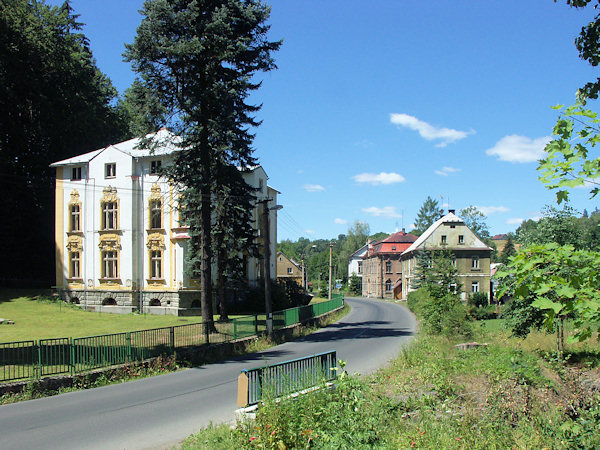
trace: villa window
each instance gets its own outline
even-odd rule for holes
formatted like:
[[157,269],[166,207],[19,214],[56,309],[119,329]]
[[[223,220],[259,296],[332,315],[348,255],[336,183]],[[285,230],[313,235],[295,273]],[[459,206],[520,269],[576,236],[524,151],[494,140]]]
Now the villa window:
[[479,257],[478,256],[474,256],[472,259],[472,269],[476,270],[480,268],[479,259]]
[[162,204],[161,200],[150,200],[150,224],[152,229],[158,229],[162,228]]
[[80,217],[80,206],[79,204],[75,204],[70,206],[70,231],[75,232],[77,232],[81,230]]
[[115,178],[116,176],[116,163],[109,163],[105,164],[105,178]]
[[73,167],[72,169],[72,173],[71,180],[76,181],[81,180],[82,178],[82,168],[80,167]]
[[150,264],[150,274],[151,278],[156,279],[162,279],[162,251],[158,250],[152,250],[150,257],[151,257]]
[[447,243],[447,237],[446,235],[442,235],[441,238],[441,244],[444,245]]
[[102,251],[102,278],[111,278],[113,279],[118,278],[118,255],[117,251]]
[[458,244],[464,244],[464,235],[459,235],[458,238]]
[[152,160],[151,163],[150,174],[155,175],[159,174],[161,169],[162,164],[161,160]]
[[386,264],[386,273],[392,273],[392,263],[391,261],[387,261]]
[[294,273],[293,272],[293,268],[292,267],[288,267],[287,269],[287,273],[290,274]]
[[362,274],[363,267],[363,263],[362,261],[358,261],[358,274]]
[[103,203],[102,208],[103,212],[102,221],[102,230],[112,230],[117,229],[117,214],[118,208],[116,200],[111,202],[107,202]]
[[80,252],[76,251],[70,252],[69,259],[69,278],[76,279],[81,278],[80,267]]
[[479,282],[472,282],[472,292],[475,293],[479,292]]

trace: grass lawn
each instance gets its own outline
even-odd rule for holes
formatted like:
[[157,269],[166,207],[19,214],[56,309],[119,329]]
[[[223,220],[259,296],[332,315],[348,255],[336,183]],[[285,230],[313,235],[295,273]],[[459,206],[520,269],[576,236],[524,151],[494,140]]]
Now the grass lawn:
[[163,316],[132,314],[123,315],[83,311],[77,306],[65,304],[64,302],[48,300],[39,300],[33,297],[0,298],[0,318],[8,319],[14,321],[15,325],[0,325],[0,342],[5,342],[51,338],[88,336],[181,325],[201,322],[201,317],[191,317]]

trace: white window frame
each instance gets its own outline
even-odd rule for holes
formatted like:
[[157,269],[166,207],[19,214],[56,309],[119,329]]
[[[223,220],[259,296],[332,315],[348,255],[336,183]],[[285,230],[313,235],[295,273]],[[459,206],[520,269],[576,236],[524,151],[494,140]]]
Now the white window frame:
[[458,243],[459,245],[463,245],[464,243],[464,235],[459,235],[458,238]]
[[106,163],[105,166],[105,178],[115,178],[116,176],[116,162],[112,162],[110,163]]
[[160,160],[152,160],[150,166],[150,174],[153,175],[158,175],[161,169],[162,165],[162,161]]
[[162,269],[162,265],[163,253],[161,250],[150,250],[150,279],[163,279]]
[[81,279],[81,255],[79,251],[73,251],[69,253],[69,279]]
[[472,293],[475,293],[480,292],[479,289],[479,282],[472,282]]
[[473,270],[477,270],[480,269],[480,264],[479,257],[477,256],[473,256],[472,259],[472,268]]
[[118,266],[118,252],[114,250],[102,251],[102,277],[106,279],[119,279]]
[[117,230],[118,228],[117,217],[118,219],[118,201],[112,201],[110,202],[104,202],[102,205],[102,230]]
[[288,267],[287,269],[287,273],[289,274],[293,274],[293,269],[292,267]]
[[70,207],[70,217],[69,230],[72,232],[77,232],[81,231],[81,208],[79,204],[71,204]]

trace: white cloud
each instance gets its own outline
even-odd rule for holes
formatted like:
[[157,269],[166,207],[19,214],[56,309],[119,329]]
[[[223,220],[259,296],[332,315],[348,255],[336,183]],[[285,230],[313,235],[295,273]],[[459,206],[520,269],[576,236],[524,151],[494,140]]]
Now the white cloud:
[[391,172],[391,173],[382,172],[378,174],[370,173],[363,173],[353,176],[354,181],[361,183],[366,183],[374,185],[384,185],[403,182],[406,180],[402,175],[395,173]]
[[429,141],[436,140],[442,141],[435,146],[440,147],[445,147],[447,144],[452,143],[465,138],[469,135],[474,133],[474,131],[461,131],[442,127],[442,128],[434,126],[415,117],[407,114],[397,113],[392,113],[390,116],[390,122],[396,125],[403,126],[418,132],[421,137]]
[[502,206],[477,206],[476,208],[485,215],[487,216],[491,214],[498,213],[505,213],[510,211],[508,207]]
[[334,221],[335,224],[347,224],[348,222],[347,220],[339,218],[335,218]]
[[451,174],[456,173],[461,171],[461,169],[446,166],[439,170],[435,170],[434,173],[435,173],[442,176],[447,176]]
[[534,139],[518,135],[510,135],[504,137],[497,142],[494,147],[486,150],[486,154],[490,156],[496,156],[499,160],[516,163],[524,163],[533,162],[543,158],[545,154],[544,149],[546,145],[552,138],[546,136]]
[[302,187],[308,192],[316,192],[323,191],[326,189],[322,186],[317,184],[307,184]]
[[377,217],[394,218],[400,218],[403,216],[397,212],[397,207],[393,206],[388,206],[381,208],[373,206],[368,208],[363,208],[362,211],[369,214]]
[[522,218],[511,218],[506,220],[506,224],[513,225],[519,225],[525,220]]
[[311,235],[309,234],[314,234],[315,232],[315,230],[312,230],[308,229],[304,231],[306,232],[304,233]]

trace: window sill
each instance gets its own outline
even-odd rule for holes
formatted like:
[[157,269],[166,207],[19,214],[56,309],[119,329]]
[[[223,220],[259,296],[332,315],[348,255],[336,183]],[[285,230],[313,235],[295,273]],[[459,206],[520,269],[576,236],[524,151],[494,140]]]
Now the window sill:
[[162,278],[148,278],[146,280],[149,285],[164,285],[166,284],[166,280]]
[[99,278],[99,282],[100,284],[111,285],[120,285],[123,283],[122,282],[120,278]]
[[479,268],[471,268],[471,271],[474,272],[480,272],[483,271]]

